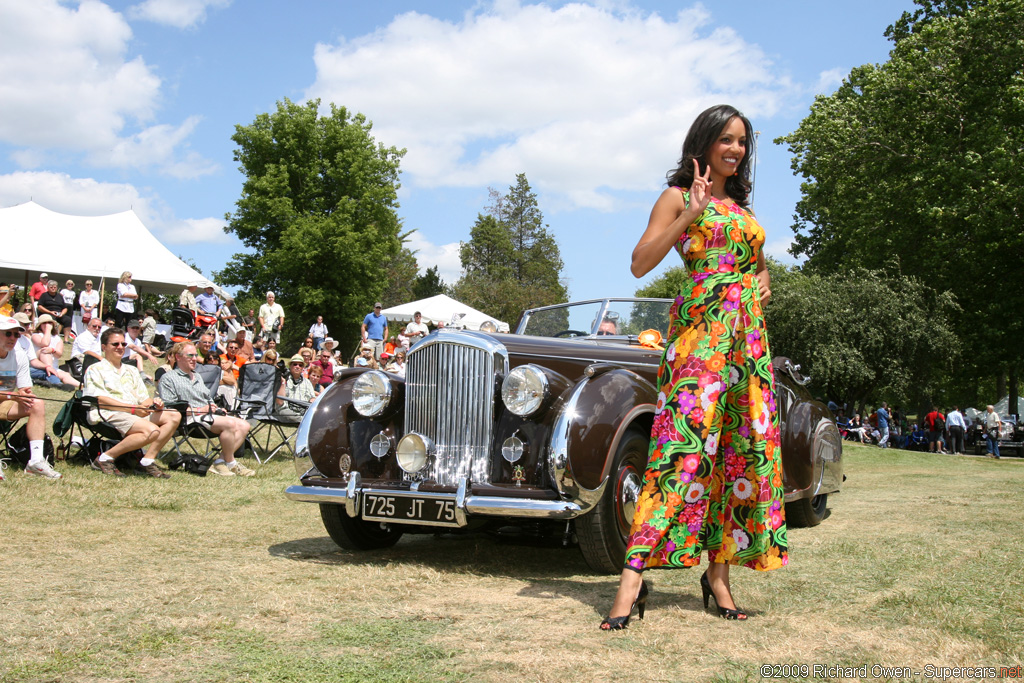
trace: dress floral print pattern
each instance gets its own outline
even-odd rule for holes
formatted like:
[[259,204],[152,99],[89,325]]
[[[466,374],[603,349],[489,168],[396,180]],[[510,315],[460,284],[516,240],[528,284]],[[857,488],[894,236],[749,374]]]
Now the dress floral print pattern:
[[668,338],[658,377],[658,402],[644,484],[627,545],[625,567],[638,571],[649,568],[699,565],[701,551],[707,549],[709,562],[734,564],[767,571],[788,564],[787,528],[784,515],[781,460],[773,371],[755,274],[765,232],[752,215],[733,202],[715,199],[675,245],[692,275],[672,307]]

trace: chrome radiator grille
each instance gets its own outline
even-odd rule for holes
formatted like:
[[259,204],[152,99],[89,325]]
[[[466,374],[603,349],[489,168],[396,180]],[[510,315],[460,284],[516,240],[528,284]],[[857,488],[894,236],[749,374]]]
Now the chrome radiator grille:
[[456,485],[463,476],[476,483],[490,483],[490,446],[493,432],[496,371],[507,372],[507,356],[503,346],[488,337],[470,332],[438,332],[425,339],[409,353],[406,376],[405,432],[414,431],[430,438],[435,444],[435,455],[424,477],[445,485]]

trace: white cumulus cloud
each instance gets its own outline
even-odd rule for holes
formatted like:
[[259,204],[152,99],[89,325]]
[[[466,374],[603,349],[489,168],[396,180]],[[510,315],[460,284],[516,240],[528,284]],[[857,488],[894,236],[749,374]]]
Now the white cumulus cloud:
[[212,171],[211,163],[195,155],[178,151],[198,120],[190,119],[177,126],[152,122],[159,104],[161,80],[139,55],[129,59],[128,50],[133,32],[123,16],[98,0],[83,0],[72,8],[55,0],[0,0],[0,121],[0,140],[16,147],[10,158],[26,168],[38,167],[48,155],[80,154],[96,165],[141,168],[150,167],[184,177],[195,177]]
[[456,242],[440,245],[433,244],[421,231],[417,230],[408,237],[405,246],[414,252],[421,274],[433,267],[437,267],[441,279],[447,284],[454,284],[461,275],[460,243]]
[[208,8],[216,9],[228,6],[232,0],[147,0],[131,7],[128,12],[129,18],[146,20],[179,28],[187,28],[195,25],[205,20]]
[[793,85],[775,75],[761,49],[744,41],[732,28],[711,25],[709,13],[701,4],[668,17],[642,11],[622,2],[554,6],[503,1],[473,9],[456,23],[413,12],[403,13],[375,33],[314,48],[317,78],[306,94],[368,115],[378,141],[408,148],[402,170],[418,187],[504,185],[518,172],[525,172],[536,189],[561,196],[570,206],[613,209],[615,190],[649,190],[678,157],[680,142],[694,116],[709,105],[729,101],[753,116],[770,116],[782,106]]

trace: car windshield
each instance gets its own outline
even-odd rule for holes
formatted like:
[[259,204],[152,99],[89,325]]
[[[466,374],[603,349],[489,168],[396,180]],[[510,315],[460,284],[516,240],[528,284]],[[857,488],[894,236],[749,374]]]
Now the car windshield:
[[549,337],[620,336],[630,335],[635,336],[646,330],[653,329],[666,336],[668,331],[669,313],[672,301],[664,299],[606,299],[564,304],[527,311],[516,332],[523,335]]

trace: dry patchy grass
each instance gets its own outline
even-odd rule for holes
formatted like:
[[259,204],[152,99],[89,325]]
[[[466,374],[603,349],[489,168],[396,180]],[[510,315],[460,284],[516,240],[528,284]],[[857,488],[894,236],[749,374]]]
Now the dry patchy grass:
[[617,634],[596,628],[614,596],[615,579],[590,574],[575,549],[475,535],[409,535],[389,551],[355,554],[341,550],[325,535],[316,506],[286,501],[281,490],[296,478],[290,462],[275,460],[260,468],[256,479],[201,478],[179,473],[167,482],[138,478],[114,481],[84,467],[64,464],[62,482],[30,480],[16,472],[0,488],[0,504],[7,514],[0,550],[0,681],[173,681],[502,680],[571,681],[641,677],[652,680],[759,680],[760,664],[1010,666],[1023,663],[1022,550],[1024,463],[888,451],[852,446],[847,449],[847,482],[843,494],[831,498],[831,515],[819,528],[790,530],[791,566],[768,574],[734,571],[734,594],[753,616],[747,623],[726,622],[701,611],[698,571],[651,571],[652,594],[646,619]]

